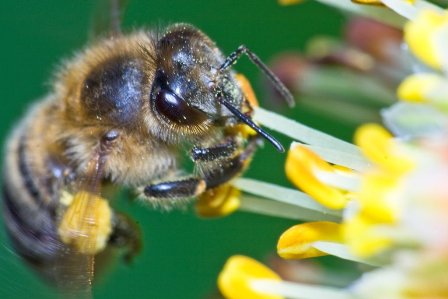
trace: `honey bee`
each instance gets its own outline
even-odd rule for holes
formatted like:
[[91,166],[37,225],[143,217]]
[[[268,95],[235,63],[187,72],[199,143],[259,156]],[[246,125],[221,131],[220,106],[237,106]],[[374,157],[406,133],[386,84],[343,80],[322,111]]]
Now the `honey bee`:
[[[251,120],[254,102],[245,91],[246,87],[230,67],[245,53],[271,80],[276,88],[289,101],[293,100],[291,94],[253,52],[243,45],[226,57],[209,37],[191,24],[175,24],[160,32],[142,30],[127,34],[118,34],[100,39],[80,52],[61,67],[54,80],[51,91],[47,96],[32,107],[10,136],[7,143],[3,181],[3,215],[8,232],[17,251],[25,260],[51,282],[62,288],[79,290],[88,289],[92,282],[94,270],[94,257],[110,247],[125,246],[132,255],[139,247],[138,230],[130,219],[112,209],[102,191],[106,185],[123,186],[136,189],[141,200],[163,207],[171,207],[225,184],[243,171],[262,138],[268,140],[278,151],[283,151],[282,145]],[[186,153],[194,163],[193,174],[187,175],[182,171],[180,161]],[[255,133],[246,135],[243,126],[249,126]]]

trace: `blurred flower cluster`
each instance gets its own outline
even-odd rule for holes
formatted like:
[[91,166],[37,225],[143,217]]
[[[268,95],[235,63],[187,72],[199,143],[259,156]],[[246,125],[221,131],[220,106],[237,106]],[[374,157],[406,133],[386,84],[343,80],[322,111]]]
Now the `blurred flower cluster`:
[[[287,53],[280,56],[274,61],[274,70],[295,93],[299,101],[303,98],[329,97],[322,107],[332,107],[328,111],[346,119],[358,115],[359,121],[367,119],[356,131],[353,145],[261,108],[256,109],[255,120],[293,139],[285,165],[286,176],[300,190],[296,190],[250,179],[238,179],[217,195],[216,206],[224,207],[211,214],[209,207],[207,216],[225,215],[237,209],[305,221],[290,228],[280,235],[277,246],[277,254],[284,259],[301,259],[329,255],[366,265],[365,273],[344,287],[317,285],[287,281],[265,266],[249,257],[233,256],[228,260],[218,278],[218,285],[225,298],[410,298],[448,298],[448,50],[448,11],[442,10],[443,1],[403,0],[318,0],[354,12],[360,11],[376,20],[358,17],[351,20],[346,27],[344,41],[335,41],[324,38],[313,40],[306,54]],[[381,117],[376,124],[365,114],[378,112],[381,107]],[[200,201],[202,211],[208,204]],[[280,1],[284,4],[303,1]]]

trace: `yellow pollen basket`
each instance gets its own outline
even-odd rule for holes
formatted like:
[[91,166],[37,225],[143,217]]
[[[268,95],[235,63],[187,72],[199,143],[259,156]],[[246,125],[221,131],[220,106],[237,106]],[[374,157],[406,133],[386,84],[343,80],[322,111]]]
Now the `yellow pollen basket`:
[[112,214],[108,201],[101,197],[85,191],[80,191],[74,195],[70,205],[67,209],[62,217],[58,230],[59,236],[64,243],[70,245],[77,250],[80,254],[92,255],[96,254],[105,248],[112,230],[111,220]]

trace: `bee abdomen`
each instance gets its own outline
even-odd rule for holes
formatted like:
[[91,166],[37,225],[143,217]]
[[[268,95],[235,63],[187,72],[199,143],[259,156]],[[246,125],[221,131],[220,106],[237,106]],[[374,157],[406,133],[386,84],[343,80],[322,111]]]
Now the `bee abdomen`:
[[55,210],[48,187],[43,184],[41,177],[45,176],[45,169],[39,171],[36,166],[31,165],[32,162],[29,156],[30,151],[37,149],[32,148],[27,144],[27,140],[23,132],[23,128],[21,126],[9,140],[6,156],[5,167],[3,174],[3,213],[5,224],[14,246],[16,247],[18,253],[28,260],[35,262],[41,262],[57,257],[59,252],[64,246],[59,239],[57,232]]
[[10,237],[18,253],[25,258],[34,262],[41,262],[45,260],[51,259],[57,256],[63,244],[59,241],[55,225],[48,211],[44,208],[32,208],[25,206],[16,198],[12,197],[7,187],[3,188],[3,216]]

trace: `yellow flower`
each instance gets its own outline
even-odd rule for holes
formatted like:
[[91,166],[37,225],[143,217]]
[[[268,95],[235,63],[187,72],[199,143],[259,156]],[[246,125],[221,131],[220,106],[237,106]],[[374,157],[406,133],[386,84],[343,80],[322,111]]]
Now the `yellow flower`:
[[345,210],[342,224],[326,222],[315,222],[302,224],[292,227],[281,236],[277,246],[279,255],[285,258],[303,258],[327,254],[313,247],[314,242],[329,242],[344,243],[357,256],[363,258],[372,256],[388,248],[394,241],[385,228],[393,229],[400,217],[403,207],[401,194],[402,190],[402,178],[415,167],[415,163],[398,141],[392,138],[391,134],[379,125],[373,124],[367,124],[359,128],[355,135],[355,140],[363,153],[373,164],[368,171],[355,171],[331,165],[323,160],[317,155],[305,147],[298,145],[291,148],[286,163],[286,172],[289,179],[297,186],[323,205],[334,208],[341,208]]
[[[298,141],[291,146],[285,165],[286,175],[292,183],[326,208],[341,210],[342,220],[316,221],[295,225],[284,232],[278,240],[277,253],[285,259],[300,259],[331,254],[344,258],[376,265],[380,262],[389,264],[363,276],[347,290],[342,290],[321,296],[310,296],[304,287],[281,281],[262,288],[262,281],[256,279],[242,285],[251,286],[250,290],[267,290],[266,294],[278,294],[293,298],[355,298],[448,298],[447,252],[448,246],[447,227],[448,195],[448,118],[445,114],[448,110],[448,13],[428,1],[382,0],[352,0],[358,4],[385,5],[411,20],[405,27],[405,39],[411,52],[420,60],[437,71],[424,67],[425,72],[412,75],[405,79],[396,92],[402,101],[393,107],[414,107],[401,115],[391,113],[384,120],[388,127],[397,137],[378,124],[364,124],[355,133],[354,140],[357,147],[316,132],[310,128],[256,109],[255,116],[261,123]],[[290,197],[281,187],[270,187],[271,191],[285,202],[289,204],[298,199],[302,200],[302,205],[310,207],[305,196]],[[445,121],[433,121],[429,111],[434,111]],[[349,1],[328,1],[350,6]],[[376,8],[366,8],[373,11],[384,11]],[[312,211],[321,211],[313,206]]]
[[374,162],[376,167],[367,172],[362,175],[360,188],[356,193],[356,210],[348,213],[344,220],[344,235],[345,241],[355,255],[362,257],[367,257],[380,252],[392,244],[392,241],[389,236],[384,234],[383,228],[394,225],[399,217],[402,207],[400,194],[401,190],[401,180],[403,174],[409,172],[412,168],[412,164],[410,160],[404,153],[399,151],[396,141],[392,139],[389,133],[378,125],[370,124],[361,127],[356,131],[355,140],[361,148],[364,154]]

